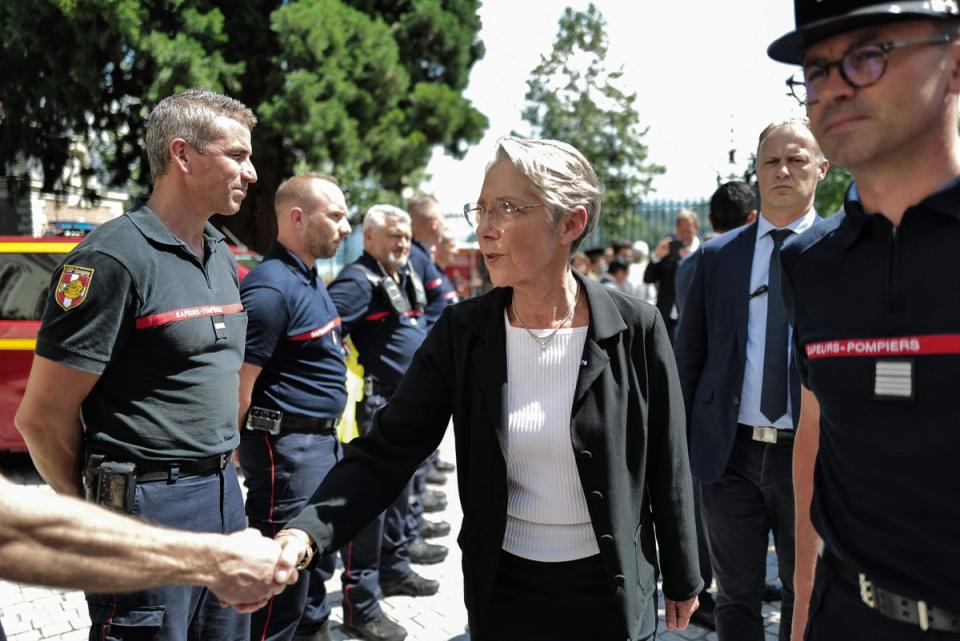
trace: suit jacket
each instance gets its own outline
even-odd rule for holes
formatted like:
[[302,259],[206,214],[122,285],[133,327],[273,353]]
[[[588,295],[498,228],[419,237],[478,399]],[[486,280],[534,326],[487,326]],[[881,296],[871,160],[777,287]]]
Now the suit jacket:
[[[689,420],[690,446],[693,473],[705,483],[714,484],[723,474],[732,451],[738,423],[739,407],[744,375],[749,312],[749,286],[758,224],[755,222],[731,231],[704,244],[695,255],[696,264],[675,337],[675,348],[679,373]],[[789,367],[790,394],[794,426],[798,422],[800,403],[800,383],[795,364],[791,360]]]
[[[602,560],[632,639],[638,635],[646,605],[655,591],[658,572],[657,544],[665,594],[676,601],[689,598],[701,591],[683,405],[672,352],[662,319],[652,306],[578,276],[589,305],[591,317],[572,408],[571,442]],[[500,288],[447,308],[413,360],[389,403],[376,415],[373,433],[350,443],[344,459],[327,476],[303,514],[287,525],[307,531],[322,550],[335,551],[391,503],[418,465],[439,445],[452,414],[455,434],[459,494],[464,516],[458,542],[462,549],[466,608],[482,617],[494,586],[506,522],[507,471],[497,432],[505,429],[507,377],[504,311],[513,296],[510,289]]]
[[669,321],[676,298],[675,282],[677,270],[680,260],[678,256],[668,256],[657,262],[649,262],[644,274],[644,283],[656,283],[657,291],[656,305],[662,316]]

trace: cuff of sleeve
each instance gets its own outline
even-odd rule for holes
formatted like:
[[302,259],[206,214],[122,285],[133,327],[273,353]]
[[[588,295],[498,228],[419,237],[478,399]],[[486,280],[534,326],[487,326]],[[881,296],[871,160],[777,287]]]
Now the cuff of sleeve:
[[108,363],[102,359],[93,357],[89,355],[69,350],[60,345],[56,345],[39,339],[36,346],[36,354],[51,361],[98,375],[103,373]]
[[704,582],[701,580],[697,583],[697,587],[691,590],[678,589],[679,586],[671,586],[663,585],[663,593],[665,597],[670,599],[673,601],[686,601],[700,594],[705,588]]

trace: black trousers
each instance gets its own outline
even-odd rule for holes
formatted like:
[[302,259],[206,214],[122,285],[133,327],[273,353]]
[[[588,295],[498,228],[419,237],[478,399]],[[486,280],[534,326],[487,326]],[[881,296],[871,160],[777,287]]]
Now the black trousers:
[[792,443],[768,444],[751,440],[738,434],[725,473],[716,483],[702,485],[702,515],[704,519],[718,588],[715,612],[719,641],[765,641],[761,608],[766,576],[766,563],[769,535],[772,530],[777,553],[779,574],[783,586],[779,640],[788,641],[792,619],[794,595],[793,587],[795,526],[792,475]]
[[861,599],[858,588],[837,575],[828,564],[820,560],[817,567],[804,641],[960,641],[960,634],[931,630],[923,631],[916,625],[907,624],[889,618],[866,606]]
[[[623,617],[600,561],[599,555],[572,561],[552,563],[536,562],[501,551],[496,581],[490,606],[482,618],[469,614],[471,641],[622,641],[627,638]],[[657,626],[656,595],[651,598],[642,639],[653,639]]]

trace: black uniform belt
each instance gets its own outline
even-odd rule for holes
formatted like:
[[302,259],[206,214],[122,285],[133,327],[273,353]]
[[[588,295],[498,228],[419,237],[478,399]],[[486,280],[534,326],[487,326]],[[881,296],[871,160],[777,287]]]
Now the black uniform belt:
[[918,626],[923,630],[934,629],[940,631],[960,634],[960,615],[928,605],[924,600],[917,600],[896,594],[876,585],[862,573],[859,573],[830,552],[825,550],[822,557],[824,561],[839,577],[858,588],[862,602],[886,617],[902,622]]
[[325,419],[289,414],[284,412],[281,422],[281,432],[307,432],[312,433],[316,432],[321,433],[328,431],[332,432],[337,425],[338,419]]
[[738,434],[751,440],[769,444],[780,444],[785,445],[794,443],[795,430],[789,429],[780,429],[770,426],[751,426],[743,424],[738,424]]
[[146,461],[136,462],[136,475],[137,481],[145,482],[149,481],[174,479],[181,476],[196,476],[210,474],[223,470],[232,459],[233,450],[225,453],[193,461],[179,462],[152,462]]

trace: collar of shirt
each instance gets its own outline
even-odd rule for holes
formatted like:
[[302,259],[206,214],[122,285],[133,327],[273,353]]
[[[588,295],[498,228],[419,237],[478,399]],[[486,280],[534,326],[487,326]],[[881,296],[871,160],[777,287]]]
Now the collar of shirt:
[[795,234],[803,233],[813,225],[817,217],[816,210],[812,209],[805,214],[783,228],[779,228],[774,225],[761,213],[758,219],[757,235],[756,242],[758,246],[764,239],[769,239],[769,232],[776,229],[789,229]]
[[[165,245],[186,247],[185,243],[172,233],[149,207],[143,205],[138,209],[127,212],[126,215],[134,225],[145,237],[154,242]],[[218,243],[226,239],[211,223],[205,222],[203,230],[203,234],[206,246],[210,249],[211,253],[215,251]]]
[[311,269],[306,266],[300,258],[295,255],[281,243],[277,240],[274,240],[267,254],[266,258],[276,258],[280,260],[289,267],[292,272],[304,283],[315,286],[317,282],[317,273],[315,269]]
[[[849,248],[860,236],[869,216],[874,215],[865,212],[859,194],[856,183],[852,182],[845,195],[843,209],[846,216],[846,220],[838,232],[842,241],[844,250]],[[932,210],[956,219],[960,219],[960,175],[950,180],[941,188],[928,196],[910,209],[917,207]]]

